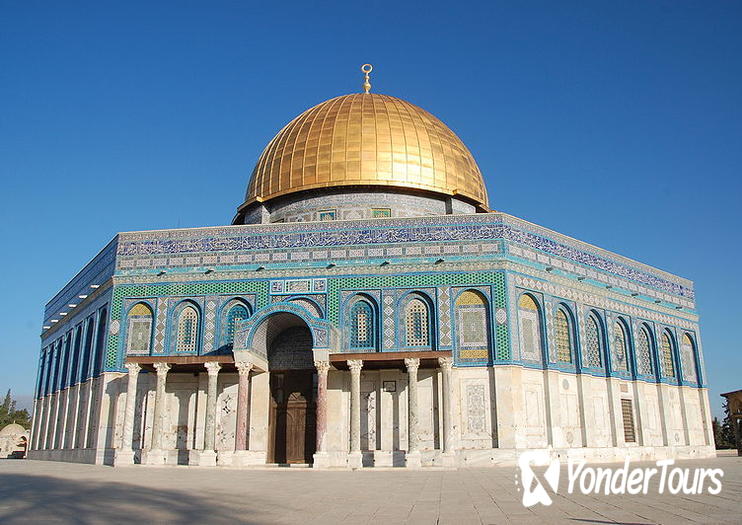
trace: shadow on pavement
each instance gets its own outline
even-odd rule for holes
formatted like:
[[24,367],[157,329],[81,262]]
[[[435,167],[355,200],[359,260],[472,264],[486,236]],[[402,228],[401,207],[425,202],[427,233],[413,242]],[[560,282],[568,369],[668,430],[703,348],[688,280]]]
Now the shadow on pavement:
[[[256,508],[250,508],[247,514],[243,503],[239,513],[220,506],[215,501],[198,495],[170,490],[154,489],[126,483],[70,480],[47,476],[20,474],[0,473],[0,523],[33,523],[43,521],[74,523],[129,522],[206,523],[222,522],[261,523],[261,512]],[[177,485],[177,475],[173,475],[172,483]]]

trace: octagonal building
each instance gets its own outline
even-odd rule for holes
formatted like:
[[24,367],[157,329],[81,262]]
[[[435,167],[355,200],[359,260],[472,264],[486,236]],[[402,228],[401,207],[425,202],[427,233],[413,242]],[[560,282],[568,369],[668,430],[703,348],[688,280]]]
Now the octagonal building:
[[119,233],[46,305],[28,458],[121,465],[150,464],[224,465],[309,464],[317,468],[468,466],[513,463],[523,449],[547,449],[549,453],[603,461],[713,456],[714,449],[693,282],[491,209],[483,177],[472,154],[452,130],[430,113],[400,98],[364,92],[337,97],[312,107],[287,124],[264,149],[250,177],[244,201],[228,226]]

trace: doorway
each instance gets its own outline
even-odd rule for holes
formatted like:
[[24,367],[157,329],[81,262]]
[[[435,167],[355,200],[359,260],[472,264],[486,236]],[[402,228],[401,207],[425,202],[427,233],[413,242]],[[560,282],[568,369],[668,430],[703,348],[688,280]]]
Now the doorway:
[[308,464],[313,462],[313,456],[316,450],[316,375],[313,362],[311,333],[302,320],[296,316],[287,313],[275,315],[274,330],[268,330],[276,335],[268,343],[268,359],[270,378],[269,448],[268,453],[268,462],[282,464]]

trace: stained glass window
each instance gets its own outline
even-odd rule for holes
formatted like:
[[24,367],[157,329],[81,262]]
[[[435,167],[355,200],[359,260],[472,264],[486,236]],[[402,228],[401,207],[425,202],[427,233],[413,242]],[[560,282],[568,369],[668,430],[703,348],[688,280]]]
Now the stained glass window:
[[180,313],[178,320],[176,352],[195,352],[197,347],[198,329],[198,312],[191,306],[186,306]]
[[628,345],[626,332],[623,323],[618,321],[614,323],[613,330],[613,366],[615,370],[624,371],[628,371]]
[[646,326],[641,326],[636,339],[636,353],[638,372],[643,375],[653,375],[651,344],[651,339]]
[[[127,354],[149,354],[150,350],[152,329],[153,315],[151,308],[144,303],[138,303],[129,311],[128,322],[128,335]],[[92,340],[92,330],[90,337]]]
[[674,362],[672,354],[673,352],[671,340],[667,332],[662,333],[660,352],[661,352],[662,371],[664,376],[674,378],[675,376],[675,371]]
[[391,217],[391,209],[387,208],[375,208],[373,209],[372,210],[372,218],[380,218]]
[[572,345],[571,326],[566,312],[561,307],[557,311],[555,323],[555,332],[557,351],[557,359],[559,362],[572,363]]
[[688,334],[683,334],[681,342],[681,361],[683,378],[688,381],[697,382],[697,377],[695,359],[694,345],[692,340]]
[[319,211],[319,220],[322,221],[326,221],[335,220],[336,216],[336,210],[321,210],[323,211]]
[[249,314],[247,308],[242,304],[237,303],[230,307],[227,314],[223,331],[223,344],[230,346],[232,346],[234,341],[235,333],[237,322],[248,318]]
[[589,314],[585,328],[585,343],[584,362],[585,366],[592,368],[602,368],[602,335],[599,322],[593,313]]
[[421,299],[413,298],[407,305],[405,312],[406,346],[430,346],[430,334],[428,312],[428,307]]
[[350,344],[352,348],[370,348],[375,347],[375,334],[373,320],[373,310],[370,304],[365,301],[358,301],[353,306],[350,313],[351,333]]
[[522,358],[529,360],[541,360],[542,353],[541,332],[541,325],[539,309],[533,298],[527,294],[523,294],[520,298],[519,303],[520,338]]

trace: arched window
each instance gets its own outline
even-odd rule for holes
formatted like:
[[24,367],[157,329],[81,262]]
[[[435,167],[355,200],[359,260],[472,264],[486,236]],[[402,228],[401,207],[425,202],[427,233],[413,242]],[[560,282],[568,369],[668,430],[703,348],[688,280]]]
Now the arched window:
[[60,385],[59,381],[61,372],[60,369],[61,357],[63,341],[61,337],[57,342],[55,354],[54,375],[52,393],[58,390]]
[[589,313],[585,329],[585,340],[584,363],[586,367],[595,368],[602,368],[603,364],[602,356],[603,352],[603,340],[601,326],[600,322],[594,313]]
[[127,343],[127,354],[149,354],[151,347],[153,317],[153,313],[150,307],[144,303],[138,303],[129,311],[128,318],[128,327],[127,332],[128,336]]
[[195,353],[197,348],[198,335],[198,324],[199,318],[198,313],[193,306],[188,305],[183,308],[178,315],[176,345],[176,352],[184,352]]
[[68,385],[68,380],[69,364],[71,353],[71,332],[67,337],[65,342],[63,346],[62,365],[61,385],[60,388],[65,389]]
[[414,298],[408,302],[405,311],[405,345],[411,347],[430,346],[430,326],[428,306],[422,299]]
[[236,328],[238,321],[246,320],[249,316],[248,308],[243,304],[239,302],[236,302],[228,307],[224,320],[222,330],[222,344],[231,347],[233,346]]
[[374,311],[371,305],[365,300],[358,300],[352,307],[350,311],[350,347],[356,349],[373,349],[376,347],[375,332]]
[[[103,366],[104,347],[106,336],[107,314],[107,309],[102,307],[97,317],[97,330],[95,346],[95,352],[93,364],[93,376],[96,377],[100,374]],[[92,432],[90,435],[93,436]]]
[[557,355],[557,361],[564,363],[573,363],[573,341],[571,323],[568,314],[561,306],[557,311],[555,322],[555,331]]
[[613,352],[612,350],[613,362],[612,361],[613,369],[621,371],[628,371],[628,339],[624,324],[620,321],[615,321],[613,328]]
[[466,290],[459,295],[455,303],[456,313],[456,328],[459,347],[459,354],[460,358],[477,359],[486,359],[489,355],[489,330],[487,300],[481,293],[471,290]]
[[681,361],[683,378],[688,381],[695,382],[697,381],[697,377],[695,359],[695,350],[693,342],[691,338],[688,334],[683,334],[681,341]]
[[[90,361],[90,355],[86,353],[83,344],[83,326],[82,324],[78,326],[75,338],[75,352],[81,355],[81,361],[80,380],[81,382],[87,379],[88,369]],[[92,329],[92,323],[88,320],[88,330]]]
[[540,361],[542,358],[542,340],[541,333],[542,331],[539,307],[533,298],[529,294],[524,294],[520,296],[519,305],[520,341],[522,358],[527,360]]
[[651,337],[646,326],[642,325],[637,335],[636,342],[636,353],[638,373],[644,375],[653,375],[652,356],[652,350]]
[[675,378],[675,369],[673,357],[673,346],[669,335],[667,332],[663,332],[661,340],[660,351],[662,367],[662,370],[664,377]]

